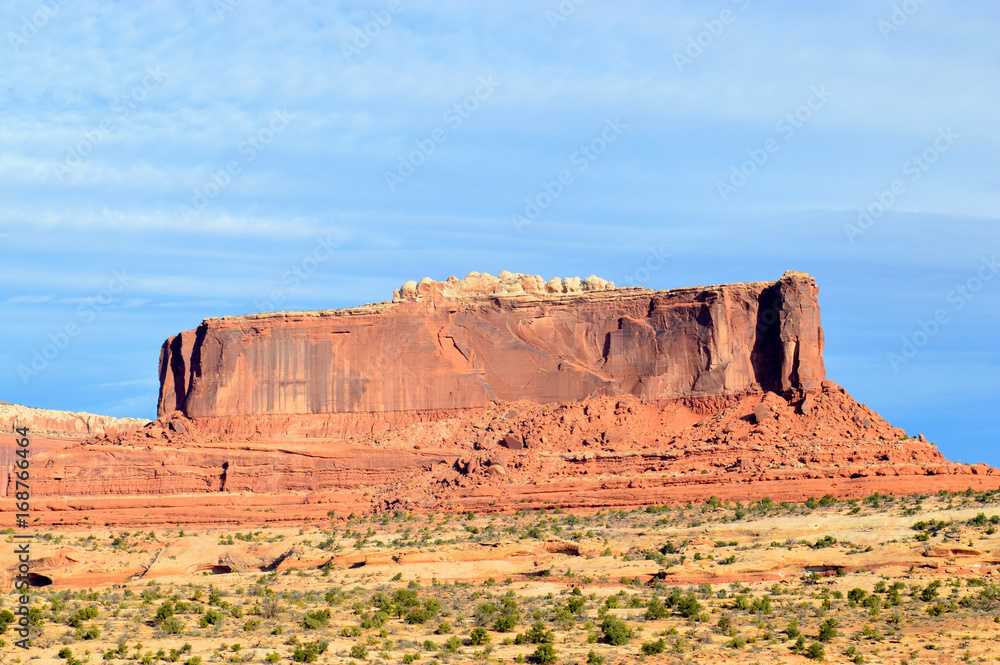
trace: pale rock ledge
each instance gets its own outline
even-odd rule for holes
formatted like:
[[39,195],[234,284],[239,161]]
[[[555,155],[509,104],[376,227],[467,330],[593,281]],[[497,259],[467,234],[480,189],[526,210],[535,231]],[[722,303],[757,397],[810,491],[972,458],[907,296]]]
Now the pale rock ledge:
[[458,298],[465,296],[493,295],[512,296],[527,294],[579,294],[595,291],[607,291],[616,289],[614,283],[593,275],[583,279],[578,277],[560,278],[556,277],[546,282],[541,276],[502,271],[497,277],[487,273],[471,272],[462,280],[453,276],[442,282],[437,282],[426,277],[418,281],[410,280],[394,291],[393,301],[419,300],[427,296],[434,297]]

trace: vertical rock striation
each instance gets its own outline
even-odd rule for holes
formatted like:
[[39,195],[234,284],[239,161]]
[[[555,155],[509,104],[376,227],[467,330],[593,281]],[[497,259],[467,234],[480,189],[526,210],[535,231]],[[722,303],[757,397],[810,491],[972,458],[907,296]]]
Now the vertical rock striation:
[[619,289],[597,277],[544,280],[540,277],[502,273],[498,277],[474,273],[461,280],[409,282],[396,292],[394,301],[344,310],[265,314],[207,319],[197,329],[168,338],[161,349],[159,415],[179,411],[190,417],[367,413],[475,408],[497,401],[563,402],[626,393],[649,400],[768,391],[809,391],[818,389],[825,376],[822,355],[823,340],[815,280],[803,273],[788,272],[778,281],[667,290]]

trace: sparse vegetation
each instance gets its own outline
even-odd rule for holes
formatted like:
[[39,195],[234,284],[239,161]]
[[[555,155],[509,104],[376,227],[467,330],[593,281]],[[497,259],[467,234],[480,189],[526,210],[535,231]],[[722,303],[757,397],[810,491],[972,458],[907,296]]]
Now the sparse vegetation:
[[[953,566],[913,568],[903,580],[869,564],[896,556],[910,560],[932,547],[943,551],[941,562],[976,563],[1000,546],[993,515],[1000,512],[997,493],[902,498],[880,495],[852,502],[825,497],[797,504],[763,500],[739,504],[714,497],[700,504],[570,514],[551,507],[526,509],[513,515],[343,516],[326,525],[185,534],[235,557],[246,548],[279,543],[312,567],[234,574],[199,572],[183,580],[136,579],[117,586],[80,590],[63,586],[34,588],[28,622],[44,657],[58,657],[69,665],[200,663],[365,661],[373,663],[536,662],[588,663],[709,659],[778,662],[790,655],[833,662],[911,662],[945,652],[971,663],[994,658],[990,645],[1000,634],[1000,588],[989,574],[952,573]],[[39,539],[38,547],[77,548],[92,557],[152,557],[149,531],[91,534],[84,530]],[[501,562],[518,556],[545,564],[519,573],[497,575],[492,562],[451,564],[449,556],[489,555],[494,547]],[[18,617],[0,608],[0,633],[6,633],[2,654],[16,653],[9,637]],[[741,581],[713,585],[670,582],[699,576],[705,570]],[[768,570],[783,572],[782,581],[758,582],[744,570]],[[860,526],[834,527],[826,516],[848,516]],[[159,528],[154,538],[177,539],[179,531]],[[417,552],[420,565],[407,565],[408,552]],[[459,569],[472,571],[469,581],[454,578]],[[782,557],[802,567],[779,568]]]

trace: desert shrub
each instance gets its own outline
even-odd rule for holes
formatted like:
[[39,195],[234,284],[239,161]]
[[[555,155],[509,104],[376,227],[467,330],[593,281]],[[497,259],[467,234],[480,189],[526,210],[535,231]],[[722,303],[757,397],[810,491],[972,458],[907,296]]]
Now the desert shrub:
[[642,644],[641,647],[643,654],[648,655],[662,654],[665,649],[665,641],[661,638],[653,642],[647,642]]
[[152,622],[157,625],[161,624],[175,614],[175,607],[173,602],[169,601],[166,601],[160,605],[155,614]]
[[[315,662],[320,654],[324,653],[328,647],[328,643],[324,642],[308,642],[298,646],[293,653],[292,659],[296,662]],[[367,654],[367,649],[362,645],[355,645],[351,651],[352,657],[363,659]],[[361,646],[365,654],[356,656],[354,654],[354,647]]]
[[801,634],[798,621],[794,619],[792,619],[785,630],[786,635],[791,639],[799,638]]
[[96,618],[98,615],[98,608],[91,606],[79,609],[67,618],[66,623],[68,625],[75,628],[80,628],[84,621]]
[[483,627],[475,627],[470,634],[470,643],[475,646],[486,644],[491,640],[489,633]]
[[101,632],[97,627],[85,628],[80,627],[75,632],[75,638],[79,640],[91,640],[96,639],[100,636]]
[[835,638],[838,633],[836,628],[839,624],[837,620],[833,618],[830,618],[823,621],[820,625],[818,639],[821,642],[828,642]]
[[554,636],[552,631],[547,631],[541,620],[537,620],[532,624],[531,628],[524,633],[517,636],[515,640],[515,644],[522,644],[531,643],[535,644],[550,643],[554,641]]
[[552,644],[548,643],[544,643],[539,645],[535,651],[530,657],[531,662],[537,665],[549,665],[557,660],[557,654]]
[[818,642],[813,642],[808,648],[805,654],[808,658],[816,660],[825,660],[825,650],[823,645]]
[[308,630],[315,630],[326,627],[329,623],[330,615],[330,609],[324,609],[311,612],[307,612],[302,622],[303,627]]
[[264,596],[259,605],[259,611],[260,615],[267,619],[274,619],[280,614],[281,609],[278,597],[274,592],[269,589],[270,594]]
[[511,592],[502,599],[501,606],[498,611],[499,615],[494,622],[493,627],[497,632],[510,632],[515,628],[520,618],[520,613],[516,599]]
[[8,628],[9,624],[14,623],[16,618],[15,615],[8,610],[0,610],[0,634],[5,633]]
[[659,597],[654,597],[648,602],[644,616],[648,620],[654,620],[666,618],[670,612],[669,608],[667,607]]
[[615,617],[607,614],[602,621],[601,626],[601,638],[604,643],[615,646],[627,644],[632,637],[633,631],[626,623]]
[[199,625],[204,628],[210,625],[217,626],[221,626],[223,619],[222,613],[214,609],[210,609],[203,614],[199,622]]
[[171,616],[160,624],[160,628],[166,633],[172,635],[177,635],[182,634],[185,628],[185,624],[179,617]]
[[485,626],[490,622],[497,611],[497,607],[495,605],[488,603],[484,603],[479,605],[473,613],[473,618],[477,626]]
[[436,614],[425,608],[418,608],[407,613],[404,620],[408,624],[421,624],[425,623],[434,617]]
[[920,592],[919,597],[923,602],[933,602],[938,596],[938,590],[943,583],[939,580],[935,580],[931,582]]

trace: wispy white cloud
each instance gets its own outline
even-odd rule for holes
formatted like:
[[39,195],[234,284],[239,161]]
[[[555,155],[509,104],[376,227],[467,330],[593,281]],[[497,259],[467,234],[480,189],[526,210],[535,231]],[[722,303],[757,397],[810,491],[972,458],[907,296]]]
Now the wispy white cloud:
[[34,304],[55,301],[55,296],[51,295],[22,295],[9,298],[4,302],[18,304],[24,303],[29,304]]
[[[245,2],[219,17],[212,4],[145,3],[140,5],[73,0],[16,50],[5,42],[0,77],[0,186],[5,308],[31,317],[10,316],[3,352],[23,355],[62,324],[63,310],[92,302],[116,269],[136,277],[73,349],[123,363],[67,363],[59,386],[44,383],[21,401],[44,402],[67,394],[119,412],[144,410],[156,398],[99,371],[131,376],[140,357],[153,367],[161,339],[210,315],[249,312],[328,232],[337,238],[337,251],[286,302],[295,308],[339,306],[386,299],[404,279],[512,269],[547,275],[596,274],[615,279],[630,272],[652,247],[664,246],[672,258],[647,284],[661,286],[775,277],[790,266],[820,275],[824,315],[852,358],[881,355],[884,335],[900,320],[911,322],[978,257],[1000,246],[995,156],[1000,148],[1000,99],[993,90],[1000,16],[989,3],[928,4],[888,39],[877,28],[893,3],[851,0],[833,5],[639,0],[611,6],[582,2],[567,20],[551,26],[546,15],[558,2],[413,0],[359,53],[347,59],[341,49],[384,3]],[[621,116],[631,127],[520,237],[509,221],[608,117]],[[941,126],[951,126],[964,137],[857,242],[847,243],[842,225],[886,187]],[[800,108],[811,86],[826,84],[833,96],[729,201],[721,201],[714,183],[775,132],[778,120]],[[953,358],[995,328],[994,294],[982,292],[965,323],[940,338],[940,354]],[[440,125],[450,131],[404,188],[390,193],[382,176]],[[726,8],[736,17],[694,62],[680,72],[672,57]],[[455,129],[444,118],[484,74],[500,82],[496,93]],[[180,211],[233,161],[240,171],[192,218]],[[944,365],[929,363],[922,389],[881,382],[883,392],[925,401]],[[15,34],[38,7],[37,0],[16,0],[4,6],[4,25]],[[287,109],[294,119],[273,137],[264,130],[274,109]],[[81,146],[88,154],[62,176],[53,167]],[[162,67],[162,82],[142,88],[149,67]],[[18,385],[0,375],[0,391],[14,397]],[[90,397],[96,380],[108,397]],[[859,372],[849,359],[837,371]]]

